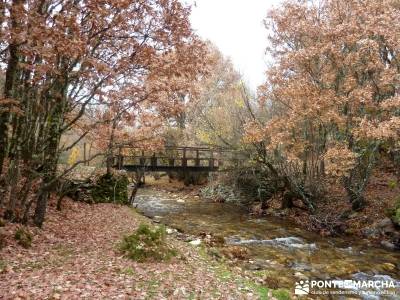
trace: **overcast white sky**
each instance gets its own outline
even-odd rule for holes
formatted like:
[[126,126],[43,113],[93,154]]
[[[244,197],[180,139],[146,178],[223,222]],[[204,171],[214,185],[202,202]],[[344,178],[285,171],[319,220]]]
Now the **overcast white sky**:
[[194,28],[201,37],[211,40],[221,50],[223,54],[231,58],[238,71],[242,73],[245,79],[254,90],[259,85],[263,83],[266,66],[265,49],[267,45],[267,33],[263,25],[263,21],[267,14],[268,9],[279,3],[279,0],[196,0],[196,6],[193,6],[191,20]]

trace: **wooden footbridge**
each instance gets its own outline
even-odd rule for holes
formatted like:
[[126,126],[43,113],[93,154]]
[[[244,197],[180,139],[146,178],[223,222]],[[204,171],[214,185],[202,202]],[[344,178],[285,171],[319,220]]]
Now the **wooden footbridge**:
[[214,172],[220,170],[224,163],[236,165],[241,161],[238,157],[237,152],[230,149],[205,147],[166,147],[162,150],[158,151],[147,151],[135,147],[122,145],[117,147],[117,151],[112,158],[112,163],[114,168],[131,172],[139,171],[144,172],[148,171],[152,172],[161,171],[159,172],[170,171],[199,172]]

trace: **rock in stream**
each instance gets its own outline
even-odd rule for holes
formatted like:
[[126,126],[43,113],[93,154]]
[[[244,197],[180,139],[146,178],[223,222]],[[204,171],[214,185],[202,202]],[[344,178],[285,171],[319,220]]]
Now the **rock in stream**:
[[317,248],[316,243],[307,244],[303,239],[296,237],[285,237],[265,240],[251,239],[242,239],[233,237],[235,238],[227,238],[226,241],[227,244],[236,245],[261,245],[281,247],[291,249],[303,249],[316,250]]

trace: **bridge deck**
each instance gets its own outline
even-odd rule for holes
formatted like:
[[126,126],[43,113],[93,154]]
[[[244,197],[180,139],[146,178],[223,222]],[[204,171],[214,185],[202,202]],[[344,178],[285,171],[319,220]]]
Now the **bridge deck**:
[[[112,163],[116,169],[131,171],[178,171],[201,172],[209,172],[218,171],[227,159],[227,156],[232,156],[233,151],[219,148],[219,149],[204,147],[165,147],[164,151],[154,152],[148,152],[132,146],[118,146],[118,153],[112,157]],[[228,161],[237,161],[237,158],[232,158]]]
[[140,171],[159,172],[178,171],[199,172],[211,172],[218,171],[219,168],[217,167],[212,168],[208,167],[204,167],[188,166],[184,167],[180,166],[154,166],[132,165],[123,165],[122,168],[117,167],[118,169],[122,169],[131,172]]

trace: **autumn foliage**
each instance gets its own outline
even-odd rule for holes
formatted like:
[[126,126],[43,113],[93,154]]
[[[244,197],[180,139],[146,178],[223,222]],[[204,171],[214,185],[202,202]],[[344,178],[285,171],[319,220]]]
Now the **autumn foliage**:
[[[4,79],[3,94],[0,98],[0,174],[3,180],[4,192],[5,218],[17,221],[29,221],[30,208],[35,208],[34,221],[39,227],[44,219],[48,198],[62,176],[82,161],[77,161],[62,174],[57,173],[57,166],[60,156],[71,149],[84,138],[95,139],[101,152],[111,154],[115,143],[123,141],[145,143],[150,137],[147,132],[157,132],[163,119],[180,110],[177,98],[190,92],[191,84],[206,70],[204,45],[193,32],[188,19],[190,8],[175,0],[137,1],[60,1],[10,0],[0,2],[0,27],[1,75]],[[68,144],[60,143],[61,137],[72,130],[78,134],[78,138]]]
[[247,143],[264,144],[267,151],[264,155],[270,168],[285,179],[285,186],[290,189],[312,209],[316,201],[323,196],[326,182],[330,180],[339,181],[346,191],[353,209],[361,209],[365,204],[363,193],[371,173],[382,153],[393,154],[399,148],[398,140],[400,132],[400,63],[399,58],[400,46],[400,3],[396,1],[351,0],[299,1],[284,1],[280,7],[270,11],[265,23],[270,33],[270,47],[267,52],[273,57],[273,63],[266,73],[267,81],[259,90],[261,109],[268,112],[268,118],[247,124]]

